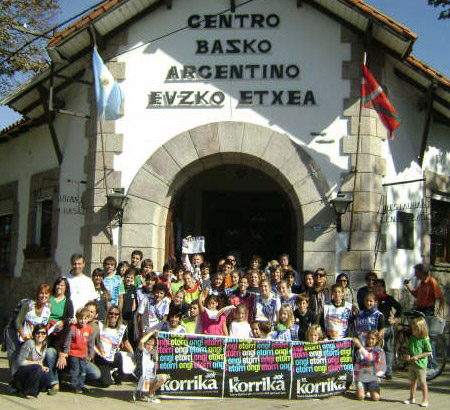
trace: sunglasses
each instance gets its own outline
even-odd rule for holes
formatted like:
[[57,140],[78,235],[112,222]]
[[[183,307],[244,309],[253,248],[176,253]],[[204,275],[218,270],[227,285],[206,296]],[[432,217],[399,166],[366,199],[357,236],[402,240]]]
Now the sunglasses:
[[121,314],[113,312],[109,312],[108,315],[111,316],[118,316]]
[[315,277],[324,277],[327,275],[325,274],[316,274]]

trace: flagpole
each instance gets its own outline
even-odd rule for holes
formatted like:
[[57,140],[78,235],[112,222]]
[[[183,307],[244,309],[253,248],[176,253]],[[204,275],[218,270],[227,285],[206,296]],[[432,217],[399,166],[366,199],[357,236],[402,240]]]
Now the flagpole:
[[[353,194],[353,201],[351,211],[350,227],[348,243],[347,247],[347,251],[351,251],[352,240],[352,236],[354,223],[355,195],[356,187],[358,175],[359,167],[360,141],[361,143],[361,131],[362,107],[363,103],[362,102],[362,95],[360,95],[359,104],[358,125],[356,146],[355,163],[354,175]],[[367,53],[368,52],[364,51],[363,56],[363,65],[366,65],[367,61]]]

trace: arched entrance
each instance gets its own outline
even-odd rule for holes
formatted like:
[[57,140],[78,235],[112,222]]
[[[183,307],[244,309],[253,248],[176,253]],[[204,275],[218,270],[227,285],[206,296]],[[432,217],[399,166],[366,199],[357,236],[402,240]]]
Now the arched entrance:
[[173,219],[173,212],[178,196],[195,176],[224,165],[240,166],[257,170],[273,181],[286,199],[292,212],[294,223],[292,235],[296,238],[294,248],[298,269],[309,268],[321,266],[331,271],[335,268],[335,218],[326,197],[329,187],[321,172],[307,153],[285,135],[267,128],[253,124],[233,122],[220,122],[201,126],[179,134],[167,142],[154,153],[150,157],[137,173],[127,192],[129,199],[124,211],[120,245],[120,255],[129,255],[133,249],[141,249],[147,257],[152,258],[158,270],[165,261],[170,247],[171,240],[167,226]]
[[206,239],[206,259],[214,265],[219,259],[231,251],[237,256],[242,266],[247,266],[252,255],[257,253],[266,261],[277,258],[282,253],[286,252],[291,255],[292,262],[296,265],[296,244],[297,234],[295,213],[289,199],[280,185],[267,174],[257,169],[240,164],[230,164],[218,166],[200,173],[188,181],[172,202],[169,214],[172,218],[168,222],[169,236],[173,242],[169,248],[176,251],[177,258],[181,253],[180,249],[181,239],[187,235],[204,235]]

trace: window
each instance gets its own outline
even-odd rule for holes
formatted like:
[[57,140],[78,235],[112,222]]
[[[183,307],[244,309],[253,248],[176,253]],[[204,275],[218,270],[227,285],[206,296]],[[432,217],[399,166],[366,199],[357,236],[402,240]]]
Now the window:
[[13,182],[4,185],[0,185],[0,276],[8,276],[13,274],[17,255],[18,237],[18,223],[17,182]]
[[0,272],[9,272],[11,263],[12,243],[12,224],[13,220],[12,209],[12,200],[7,200],[5,201],[0,201]]
[[414,214],[401,211],[397,211],[397,249],[414,249]]
[[27,246],[24,253],[26,259],[43,259],[52,257],[57,244],[58,206],[57,200],[59,191],[58,187],[59,179],[59,170],[55,169],[33,175],[31,179],[30,188],[30,200],[28,232]]
[[433,264],[438,263],[450,263],[450,202],[442,200],[431,200],[431,261]]

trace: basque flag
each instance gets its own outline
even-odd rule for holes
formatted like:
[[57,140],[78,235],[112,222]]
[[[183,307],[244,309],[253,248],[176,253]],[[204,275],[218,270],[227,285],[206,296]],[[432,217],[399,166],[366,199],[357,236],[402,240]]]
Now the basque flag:
[[96,47],[94,47],[92,59],[95,88],[95,94],[97,106],[98,116],[106,120],[116,120],[120,115],[121,106],[123,101],[123,93],[119,86],[99,55]]
[[394,140],[393,132],[400,124],[400,120],[395,109],[388,99],[381,86],[377,82],[372,74],[363,62],[363,73],[361,89],[362,106],[368,108],[372,108],[376,110],[381,120],[388,130],[392,140]]

